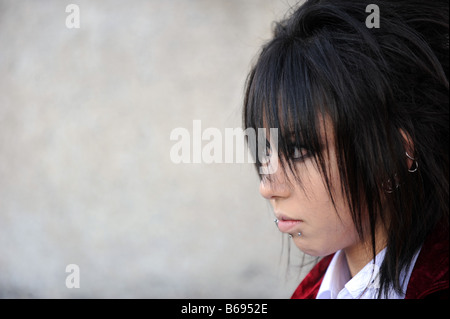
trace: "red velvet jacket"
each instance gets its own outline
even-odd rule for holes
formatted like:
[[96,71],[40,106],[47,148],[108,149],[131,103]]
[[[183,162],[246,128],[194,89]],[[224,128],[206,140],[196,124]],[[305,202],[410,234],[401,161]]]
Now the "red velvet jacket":
[[[449,241],[448,232],[443,231],[439,231],[431,234],[424,243],[414,266],[407,288],[405,299],[422,299],[426,298],[445,299],[449,299]],[[322,259],[309,273],[303,280],[297,288],[291,298],[294,299],[315,299],[318,292],[326,271],[333,256],[333,254]]]

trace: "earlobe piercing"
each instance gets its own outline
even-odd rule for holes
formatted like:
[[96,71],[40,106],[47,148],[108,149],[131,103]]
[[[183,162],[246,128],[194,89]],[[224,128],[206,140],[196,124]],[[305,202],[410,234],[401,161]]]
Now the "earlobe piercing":
[[413,161],[415,162],[412,164],[416,166],[412,169],[408,169],[408,172],[413,173],[417,171],[418,169],[418,164],[417,160],[408,154],[408,152],[405,152],[406,156]]

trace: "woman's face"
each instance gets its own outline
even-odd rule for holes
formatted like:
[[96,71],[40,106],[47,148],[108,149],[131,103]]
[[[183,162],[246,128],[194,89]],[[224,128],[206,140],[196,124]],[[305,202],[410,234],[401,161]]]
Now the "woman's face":
[[300,161],[295,162],[295,166],[298,176],[302,182],[301,186],[297,184],[289,169],[284,173],[278,164],[278,170],[267,179],[263,178],[260,184],[260,192],[262,196],[269,200],[274,210],[275,215],[278,220],[278,227],[281,231],[293,235],[292,239],[298,248],[309,255],[318,256],[326,256],[339,250],[351,247],[359,242],[359,237],[351,217],[350,210],[341,189],[335,150],[333,141],[328,141],[329,149],[324,155],[328,168],[332,195],[333,193],[334,205],[322,175],[312,156],[308,157],[306,150],[295,150],[299,152],[303,152],[306,156]]

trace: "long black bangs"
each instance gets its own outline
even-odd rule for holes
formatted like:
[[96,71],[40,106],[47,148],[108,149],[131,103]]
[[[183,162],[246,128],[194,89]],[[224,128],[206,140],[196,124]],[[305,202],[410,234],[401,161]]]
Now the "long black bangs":
[[261,153],[271,157],[276,152],[278,162],[276,169],[281,169],[287,182],[302,185],[302,180],[296,169],[296,164],[308,159],[312,159],[324,178],[330,191],[330,186],[328,181],[327,166],[324,155],[328,152],[329,134],[325,121],[327,114],[325,108],[327,102],[323,82],[319,87],[316,75],[310,66],[304,46],[293,39],[280,39],[272,42],[263,48],[257,63],[251,71],[248,77],[244,103],[243,122],[246,129],[251,128],[257,131],[263,128],[270,135],[269,129],[276,129],[277,135],[277,140],[268,137],[265,144],[259,142],[257,146],[250,145],[251,141],[247,140],[256,162],[256,167],[262,180],[272,180],[276,174],[261,174],[261,167],[268,164],[265,157],[260,158]]

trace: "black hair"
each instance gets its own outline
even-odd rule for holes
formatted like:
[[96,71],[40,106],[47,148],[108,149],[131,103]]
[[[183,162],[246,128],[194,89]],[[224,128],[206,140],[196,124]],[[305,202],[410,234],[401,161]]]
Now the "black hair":
[[[382,222],[386,224],[388,237],[385,257],[380,270],[380,296],[391,288],[401,293],[400,273],[409,266],[415,254],[436,226],[442,223],[448,230],[449,196],[449,99],[448,66],[449,60],[448,1],[394,0],[385,1],[311,0],[292,10],[289,17],[275,24],[273,38],[264,45],[247,78],[243,114],[244,128],[278,128],[278,152],[282,169],[293,173],[298,183],[302,182],[295,173],[295,160],[292,155],[293,146],[308,150],[318,166],[331,195],[331,188],[324,153],[329,147],[327,137],[324,145],[320,127],[325,117],[330,119],[342,187],[350,208],[355,226],[361,238],[370,235],[375,258],[375,224]],[[380,27],[368,28],[366,6],[375,3],[380,9]],[[419,168],[413,173],[408,172],[406,157],[407,144],[413,146],[414,154],[410,154]],[[362,211],[369,218],[369,235],[363,223]],[[256,167],[262,164],[256,159]]]

